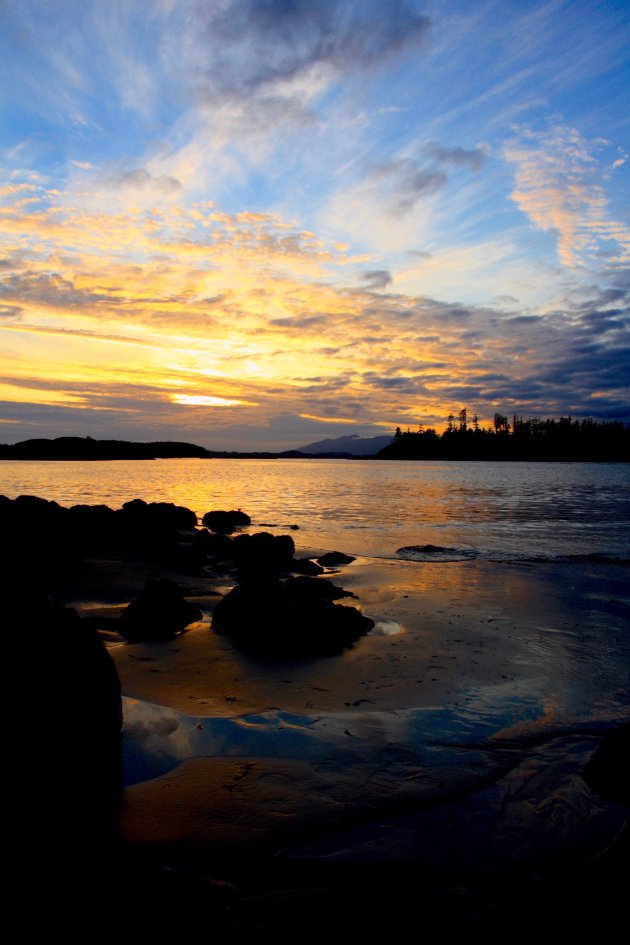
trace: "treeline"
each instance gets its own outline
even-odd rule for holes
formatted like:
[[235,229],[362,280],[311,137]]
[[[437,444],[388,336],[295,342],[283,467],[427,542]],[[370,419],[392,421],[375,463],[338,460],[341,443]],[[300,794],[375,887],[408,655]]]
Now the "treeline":
[[630,426],[617,421],[572,420],[569,416],[556,419],[525,418],[515,415],[510,422],[507,416],[496,413],[492,427],[481,426],[476,415],[469,422],[467,410],[463,409],[456,416],[452,414],[447,418],[447,428],[440,434],[433,429],[420,428],[415,432],[397,430],[391,443],[377,455],[381,459],[450,460],[570,461],[630,461]]

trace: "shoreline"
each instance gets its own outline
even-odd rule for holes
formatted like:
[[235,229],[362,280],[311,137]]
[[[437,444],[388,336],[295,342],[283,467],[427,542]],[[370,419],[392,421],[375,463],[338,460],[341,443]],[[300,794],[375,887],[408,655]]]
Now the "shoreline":
[[[444,906],[465,922],[476,915],[498,922],[508,902],[521,908],[529,897],[568,899],[577,882],[593,890],[603,875],[612,890],[622,873],[616,859],[629,810],[603,799],[586,785],[582,772],[607,730],[629,717],[630,643],[628,636],[628,565],[597,562],[448,562],[361,558],[323,574],[356,596],[349,601],[375,622],[375,628],[339,655],[275,661],[248,656],[209,628],[211,609],[235,582],[233,572],[184,574],[160,562],[111,553],[87,557],[55,595],[83,616],[110,617],[137,595],[148,578],[171,576],[203,616],[187,630],[164,642],[119,643],[105,633],[130,710],[125,718],[127,749],[136,753],[136,783],[125,789],[117,819],[118,865],[161,883],[167,870],[189,878],[210,875],[239,887],[238,928],[272,928],[290,942],[290,917],[307,902],[321,912],[322,929],[346,893],[368,909],[371,902],[394,905],[404,915],[413,883],[423,883],[424,906],[435,920]],[[602,903],[608,894],[602,887],[593,901]]]

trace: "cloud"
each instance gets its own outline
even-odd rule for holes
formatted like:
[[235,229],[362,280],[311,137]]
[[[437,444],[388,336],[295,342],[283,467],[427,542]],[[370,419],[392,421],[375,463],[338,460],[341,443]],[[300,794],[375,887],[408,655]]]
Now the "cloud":
[[[21,317],[23,310],[21,306],[9,305],[0,305],[0,319],[18,319]],[[1,294],[1,285],[0,287],[0,296]]]
[[381,199],[389,200],[392,212],[399,214],[407,214],[423,198],[446,186],[449,180],[449,170],[464,168],[474,171],[479,171],[486,157],[481,150],[447,146],[434,141],[430,141],[418,148],[414,154],[401,156],[384,161],[373,167],[369,175],[373,191],[377,189]]
[[390,272],[385,269],[379,269],[375,270],[369,270],[361,275],[361,279],[366,285],[367,289],[378,289],[385,288],[392,283],[392,278]]
[[[26,305],[32,303],[56,307],[92,305],[101,302],[121,301],[115,295],[96,291],[77,288],[71,281],[55,272],[42,272],[38,273],[13,273],[0,282],[0,299],[18,299]],[[23,310],[15,306],[9,306],[13,309]]]
[[554,125],[541,131],[522,126],[515,137],[504,147],[504,156],[515,168],[515,186],[511,197],[539,229],[556,234],[558,258],[564,266],[574,269],[591,267],[596,263],[614,267],[630,263],[630,229],[609,217],[603,170],[596,154],[604,142],[593,142],[584,138],[577,129],[562,125]]
[[485,154],[480,148],[468,149],[460,147],[448,147],[435,142],[428,142],[424,147],[425,153],[434,161],[439,165],[458,167],[466,167],[474,171],[479,171],[481,168],[485,159]]
[[195,11],[200,27],[201,45],[206,51],[203,75],[209,94],[216,94],[216,90],[229,94],[281,88],[319,67],[329,68],[338,74],[377,66],[405,50],[414,48],[424,41],[429,23],[407,0],[393,0],[385,7],[377,0],[368,0],[359,4],[347,0],[331,3],[327,0],[233,0],[223,4],[195,3]]
[[409,158],[397,158],[382,163],[374,168],[370,176],[372,190],[378,192],[379,199],[388,201],[391,214],[405,214],[412,210],[421,198],[432,193],[446,185],[448,177],[444,171],[432,166],[428,166],[421,160]]
[[104,178],[103,182],[106,186],[123,189],[129,188],[134,189],[140,189],[151,188],[164,195],[176,193],[182,189],[182,184],[177,178],[167,175],[152,175],[144,166],[131,169],[118,171],[111,173]]
[[[62,432],[80,430],[91,435],[189,439],[211,446],[243,449],[256,442],[275,449],[299,446],[321,432],[303,427],[307,416],[331,426],[354,420],[372,432],[386,424],[438,423],[456,403],[489,418],[496,412],[609,416],[627,414],[630,338],[630,282],[619,269],[607,290],[584,286],[540,310],[471,305],[459,300],[453,289],[432,296],[401,290],[398,275],[369,261],[357,287],[357,259],[275,212],[229,213],[206,200],[186,206],[175,201],[138,211],[112,191],[108,210],[42,188],[35,204],[20,207],[22,191],[7,193],[0,237],[19,246],[4,271],[0,297],[4,307],[0,398],[14,406],[3,411],[12,431],[17,439],[33,432],[38,408]],[[270,417],[303,415],[300,424],[270,427]]]

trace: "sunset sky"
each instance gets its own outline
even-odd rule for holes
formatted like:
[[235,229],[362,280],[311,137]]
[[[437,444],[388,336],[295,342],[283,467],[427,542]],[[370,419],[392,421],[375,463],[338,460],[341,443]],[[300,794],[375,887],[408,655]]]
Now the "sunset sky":
[[137,440],[181,439],[218,449],[285,449],[339,434],[380,435],[420,423],[443,429],[447,413],[466,407],[485,421],[501,413],[630,420],[630,56],[630,9],[626,0],[432,0],[0,0],[0,241],[0,443],[40,436],[86,435]]

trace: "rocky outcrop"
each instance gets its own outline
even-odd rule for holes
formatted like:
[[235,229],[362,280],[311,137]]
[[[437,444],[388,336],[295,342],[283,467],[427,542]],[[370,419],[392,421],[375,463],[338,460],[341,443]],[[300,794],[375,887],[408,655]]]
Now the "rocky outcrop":
[[[35,585],[31,576],[21,576],[10,583],[2,582],[3,618],[11,646],[12,672],[17,672],[22,680],[19,735],[20,753],[10,762],[14,777],[8,790],[18,792],[16,812],[23,811],[24,819],[15,824],[30,857],[36,851],[38,869],[46,856],[57,864],[63,856],[77,857],[82,866],[85,856],[100,856],[107,837],[111,836],[113,818],[122,788],[122,711],[120,685],[115,665],[98,634],[72,610],[59,605]],[[28,845],[23,832],[31,838]]]
[[592,759],[585,765],[584,774],[585,779],[591,788],[607,799],[626,806],[630,808],[630,723],[625,723],[604,736]]
[[240,510],[216,510],[207,512],[202,519],[202,524],[214,532],[225,534],[231,534],[240,528],[248,526],[252,523],[250,516]]
[[238,535],[232,540],[232,556],[239,569],[244,575],[269,574],[292,570],[295,547],[293,539],[287,535],[275,536],[266,532],[260,532],[252,535],[248,534]]
[[324,554],[316,559],[318,564],[327,567],[333,567],[348,564],[355,560],[353,556],[337,551],[333,551]]
[[348,594],[325,579],[298,577],[282,581],[272,578],[245,581],[231,590],[215,607],[212,622],[213,629],[230,637],[236,646],[251,653],[276,658],[286,658],[333,655],[351,645],[375,625],[356,608],[338,605],[332,602]]
[[200,619],[202,615],[199,609],[185,600],[176,584],[168,579],[147,581],[144,589],[138,598],[130,603],[120,616],[119,625],[120,632],[131,642],[150,641],[159,641],[171,639],[191,623]]

